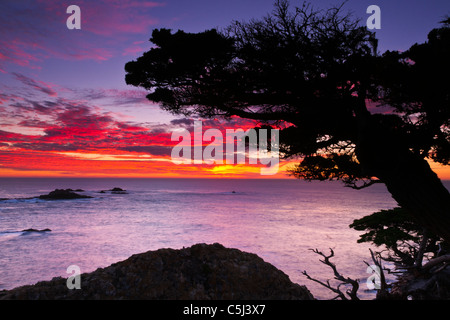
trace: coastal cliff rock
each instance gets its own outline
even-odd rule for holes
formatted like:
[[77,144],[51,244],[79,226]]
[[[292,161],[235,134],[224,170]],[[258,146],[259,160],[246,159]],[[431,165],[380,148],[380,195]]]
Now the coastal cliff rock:
[[219,300],[223,299],[246,300],[309,300],[315,299],[306,287],[291,282],[288,276],[256,255],[235,249],[230,249],[216,243],[211,245],[203,244],[196,244],[191,247],[178,250],[172,249],[162,249],[134,255],[125,260],[80,276],[80,289],[68,289],[66,279],[60,277],[33,285],[20,287],[7,291],[0,291],[0,300],[25,299],[142,299],[169,300]]

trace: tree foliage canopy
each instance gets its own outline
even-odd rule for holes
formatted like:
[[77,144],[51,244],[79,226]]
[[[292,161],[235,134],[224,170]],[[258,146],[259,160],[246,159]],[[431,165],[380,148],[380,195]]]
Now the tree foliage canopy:
[[164,29],[154,30],[150,40],[155,46],[136,60],[126,63],[126,83],[149,90],[148,99],[161,104],[163,108],[175,114],[189,115],[194,114],[204,117],[229,117],[235,115],[274,125],[284,122],[289,124],[281,133],[281,151],[285,157],[299,156],[306,159],[291,173],[305,179],[342,179],[349,185],[362,178],[371,179],[371,173],[362,171],[355,150],[359,137],[358,124],[363,116],[368,113],[367,101],[390,104],[393,113],[375,115],[373,119],[419,156],[428,157],[445,164],[449,162],[449,98],[450,78],[437,78],[438,73],[449,74],[450,29],[448,25],[430,32],[428,42],[414,45],[407,53],[389,52],[379,56],[375,35],[350,15],[342,13],[342,6],[324,10],[316,10],[307,4],[292,9],[287,1],[278,0],[272,13],[262,19],[245,22],[236,21],[223,31],[211,30],[194,34]]
[[[127,84],[142,87],[149,91],[147,98],[174,114],[199,116],[208,118],[237,116],[260,121],[263,126],[280,126],[280,150],[285,157],[299,157],[303,159],[291,172],[294,176],[308,180],[341,179],[348,187],[361,188],[382,181],[401,208],[379,212],[354,222],[352,228],[367,231],[359,241],[370,241],[378,245],[384,244],[407,264],[420,265],[424,253],[436,253],[436,242],[450,243],[450,194],[425,160],[430,159],[445,165],[450,164],[450,30],[450,17],[442,22],[442,26],[430,31],[426,42],[414,45],[405,52],[389,51],[379,54],[375,35],[350,15],[343,13],[343,6],[318,11],[308,4],[292,8],[287,0],[277,0],[272,13],[262,19],[245,22],[234,22],[224,30],[209,30],[195,34],[165,29],[154,30],[150,40],[155,46],[136,60],[128,62],[125,67]],[[382,113],[376,106],[388,107]],[[419,241],[419,247],[410,245]]]
[[371,97],[374,101],[379,101],[392,107],[402,120],[398,123],[406,144],[420,157],[428,157],[441,164],[448,165],[450,158],[450,79],[447,75],[450,71],[450,19],[442,21],[442,27],[429,32],[427,42],[420,44],[415,44],[405,52],[386,52],[380,59],[377,77],[379,84],[383,91],[383,95]]

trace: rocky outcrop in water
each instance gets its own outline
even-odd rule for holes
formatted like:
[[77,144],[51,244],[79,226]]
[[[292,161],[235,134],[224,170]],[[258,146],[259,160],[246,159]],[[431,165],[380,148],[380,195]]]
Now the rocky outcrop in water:
[[92,198],[92,197],[84,195],[79,195],[81,194],[76,193],[71,189],[57,189],[53,191],[46,195],[41,195],[40,194],[39,199],[50,200],[56,200],[75,199]]
[[118,187],[115,187],[109,190],[102,190],[98,193],[103,193],[110,192],[112,194],[128,194],[128,192],[127,191],[123,189]]
[[28,228],[30,229],[25,229],[20,232],[30,232],[30,233],[34,232],[38,233],[49,232],[52,230],[47,228],[46,229],[38,230],[40,229]]
[[128,259],[80,276],[80,289],[69,290],[67,286],[67,280],[59,277],[45,282],[40,282],[34,285],[21,287],[8,291],[0,291],[0,300],[21,299],[145,299],[172,300],[219,300],[223,299],[246,300],[313,300],[313,297],[306,287],[291,282],[288,276],[284,273],[254,254],[243,252],[237,249],[230,249],[218,244],[198,244],[191,247],[178,250],[170,249],[162,249],[134,255]]

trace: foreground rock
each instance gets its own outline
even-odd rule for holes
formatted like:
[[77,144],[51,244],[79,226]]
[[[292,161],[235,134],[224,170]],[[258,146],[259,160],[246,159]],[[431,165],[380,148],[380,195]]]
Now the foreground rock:
[[314,298],[305,287],[291,282],[288,276],[270,264],[265,262],[255,254],[246,253],[236,249],[228,249],[219,244],[208,245],[204,244],[198,244],[191,247],[178,250],[170,249],[161,249],[131,256],[126,260],[81,276],[81,289],[68,290],[67,285],[67,280],[62,278],[55,278],[50,281],[38,283],[34,285],[21,287],[8,291],[0,291],[0,300],[17,299],[159,299],[180,300],[184,299],[203,300],[237,299],[242,300],[310,300]]
[[81,194],[76,193],[71,189],[56,189],[48,194],[39,196],[40,199],[51,200],[56,200],[75,199],[92,198],[92,197],[84,195],[79,195]]

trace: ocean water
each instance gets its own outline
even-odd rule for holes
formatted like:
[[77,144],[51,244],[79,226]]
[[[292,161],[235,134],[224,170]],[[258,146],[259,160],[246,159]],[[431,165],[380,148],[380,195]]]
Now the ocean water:
[[[312,277],[323,281],[334,278],[331,269],[318,261],[320,257],[309,249],[318,249],[328,254],[330,247],[335,251],[334,263],[343,275],[360,280],[360,299],[374,299],[374,291],[367,290],[365,283],[368,276],[366,261],[370,263],[369,245],[356,243],[360,233],[348,227],[354,220],[379,210],[394,208],[396,204],[382,184],[361,190],[346,189],[340,182],[307,182],[299,180],[177,179],[12,179],[0,179],[0,221],[0,289],[9,289],[59,276],[68,277],[67,268],[71,265],[77,265],[83,274],[125,259],[131,255],[161,248],[182,248],[198,243],[218,243],[245,251],[255,253],[287,274],[292,281],[307,286],[317,299],[331,299],[335,294],[303,276],[302,271],[306,270]],[[57,188],[84,189],[80,193],[94,197],[87,199],[49,201],[32,198],[47,193]],[[126,189],[128,194],[98,193],[115,187]],[[21,232],[28,228],[52,230],[44,233]]]

